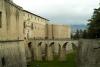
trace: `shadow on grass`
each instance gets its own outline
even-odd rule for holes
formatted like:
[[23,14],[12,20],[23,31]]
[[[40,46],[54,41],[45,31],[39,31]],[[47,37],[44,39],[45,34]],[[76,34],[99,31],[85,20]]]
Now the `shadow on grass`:
[[78,67],[76,65],[76,61],[75,52],[72,53],[68,54],[67,53],[66,60],[67,61],[57,61],[57,59],[56,59],[53,61],[35,61],[28,66],[29,67]]

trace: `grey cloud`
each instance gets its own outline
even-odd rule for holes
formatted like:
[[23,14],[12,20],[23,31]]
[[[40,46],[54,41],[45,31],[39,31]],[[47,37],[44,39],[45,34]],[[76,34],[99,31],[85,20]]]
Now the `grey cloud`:
[[90,18],[93,12],[93,9],[98,7],[99,5],[99,0],[27,0],[29,1],[25,0],[26,1],[20,0],[14,0],[14,2],[18,4],[23,7],[23,8],[39,15],[47,18],[51,20],[51,23],[64,24],[86,24],[88,19]]

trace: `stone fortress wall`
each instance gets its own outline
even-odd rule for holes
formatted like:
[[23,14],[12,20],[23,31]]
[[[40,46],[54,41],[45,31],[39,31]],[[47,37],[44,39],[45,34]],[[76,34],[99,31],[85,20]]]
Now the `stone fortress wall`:
[[11,1],[5,0],[0,0],[0,67],[26,67],[26,63],[25,50],[24,43],[23,28],[23,24],[22,26],[23,22],[23,19],[22,8],[18,6],[17,6],[13,3]]
[[[70,26],[66,25],[60,25],[48,24],[49,20],[40,16],[25,10],[21,7],[12,2],[12,0],[0,0],[0,67],[26,67],[26,62],[30,62],[34,60],[40,60],[38,61],[47,60],[53,60],[54,54],[59,55],[61,61],[65,59],[66,49],[65,50],[66,46],[70,46],[72,45],[67,45],[68,41],[67,40],[68,38],[69,40],[71,35]],[[72,46],[71,49],[69,50],[72,50]]]
[[[69,34],[71,34],[70,29],[71,28],[67,25],[60,25],[48,24],[47,27],[47,38],[50,39],[68,39],[69,37],[69,40],[71,35]],[[62,32],[63,32],[63,33],[62,34]]]
[[66,39],[70,38],[71,35],[70,26],[66,25],[56,25],[47,23],[49,22],[49,20],[34,14],[25,10],[23,11],[24,15],[24,34],[26,39],[34,39],[32,38],[37,39],[43,39],[47,38],[54,39]]
[[46,35],[46,25],[48,22],[48,20],[44,18],[34,14],[25,10],[23,10],[23,14],[24,20],[23,18],[24,22],[24,26],[23,24],[24,28],[24,32],[25,38],[34,39],[32,38],[37,39],[45,39]]

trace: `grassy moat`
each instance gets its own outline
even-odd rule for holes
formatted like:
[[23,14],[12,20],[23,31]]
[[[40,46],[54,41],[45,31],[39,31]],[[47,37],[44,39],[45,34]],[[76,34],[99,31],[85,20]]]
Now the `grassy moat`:
[[75,58],[76,60],[75,55],[75,53],[71,53],[67,55],[67,60],[62,62],[60,61],[55,60],[53,61],[35,61],[28,66],[29,67],[78,67],[76,65]]

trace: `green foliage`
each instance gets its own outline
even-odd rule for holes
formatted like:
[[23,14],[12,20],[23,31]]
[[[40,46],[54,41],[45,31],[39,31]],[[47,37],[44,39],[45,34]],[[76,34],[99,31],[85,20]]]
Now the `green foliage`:
[[88,25],[88,30],[89,38],[94,38],[92,39],[96,38],[100,38],[100,6],[98,9],[94,9],[94,12],[92,17],[89,21],[90,23]]
[[79,39],[80,35],[79,37],[80,33],[79,35],[79,30],[77,30],[74,35],[72,34],[71,33],[71,38],[74,39]]
[[81,39],[79,38],[87,39],[88,38],[88,34],[87,30],[82,30],[80,29],[79,31],[78,29],[74,35],[71,35],[72,39]]
[[71,36],[75,39],[84,38],[86,39],[87,38],[91,39],[100,38],[100,6],[98,9],[94,9],[94,12],[92,17],[90,18],[92,19],[89,19],[90,24],[89,22],[88,25],[88,29],[83,31],[79,31],[79,29],[74,36]]
[[82,38],[86,39],[87,37],[88,39],[88,34],[87,30],[84,30],[82,33]]

